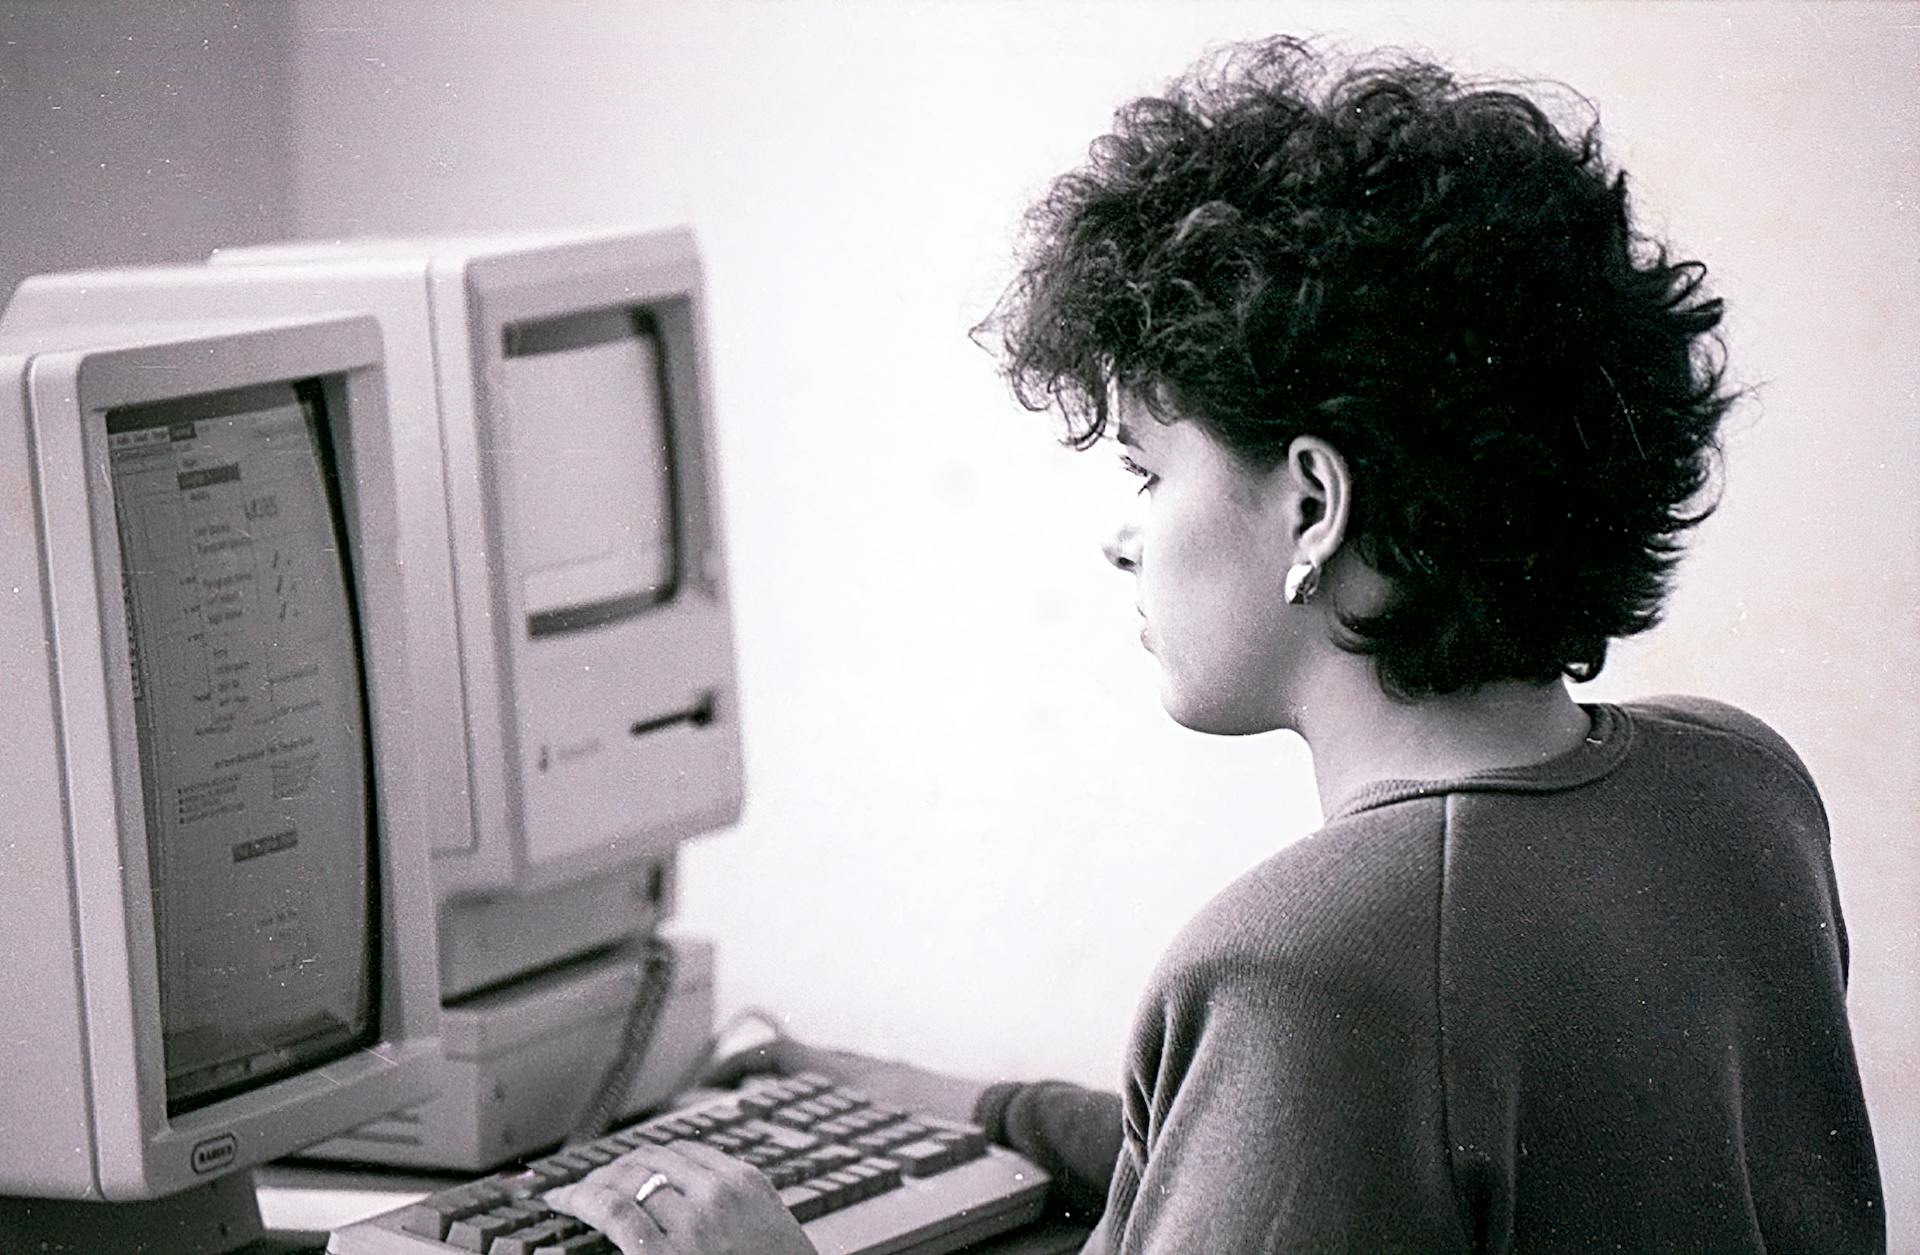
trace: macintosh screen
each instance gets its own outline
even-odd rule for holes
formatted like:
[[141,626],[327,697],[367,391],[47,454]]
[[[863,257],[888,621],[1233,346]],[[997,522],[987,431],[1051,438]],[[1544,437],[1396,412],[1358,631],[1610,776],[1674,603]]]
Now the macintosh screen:
[[529,630],[535,637],[622,619],[673,597],[680,561],[670,416],[659,330],[650,312],[614,308],[513,324],[505,329],[503,431],[495,432],[509,447],[501,460]]
[[117,409],[106,420],[133,678],[133,713],[146,818],[169,1115],[188,1110],[371,1043],[376,1034],[378,918],[374,807],[365,679],[353,585],[320,386],[288,383]]

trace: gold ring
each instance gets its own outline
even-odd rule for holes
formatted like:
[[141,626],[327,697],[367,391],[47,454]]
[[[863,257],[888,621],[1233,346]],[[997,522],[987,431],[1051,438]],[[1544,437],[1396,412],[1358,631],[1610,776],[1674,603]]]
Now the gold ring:
[[643,1207],[649,1198],[663,1188],[671,1188],[671,1182],[664,1173],[655,1172],[644,1180],[634,1193],[633,1200],[636,1205]]

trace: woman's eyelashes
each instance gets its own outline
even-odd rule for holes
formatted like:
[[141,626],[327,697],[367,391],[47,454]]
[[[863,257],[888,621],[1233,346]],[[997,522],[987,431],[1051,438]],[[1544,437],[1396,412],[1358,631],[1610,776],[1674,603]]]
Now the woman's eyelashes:
[[1141,480],[1138,491],[1145,492],[1152,488],[1159,477],[1140,464],[1127,454],[1123,453],[1119,455],[1119,463],[1125,472]]

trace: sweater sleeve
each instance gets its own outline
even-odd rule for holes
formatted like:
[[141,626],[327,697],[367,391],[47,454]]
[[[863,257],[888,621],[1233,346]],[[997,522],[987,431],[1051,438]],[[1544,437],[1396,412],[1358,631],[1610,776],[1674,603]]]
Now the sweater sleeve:
[[1134,1031],[1123,1103],[1124,1150],[1101,1226],[1086,1250],[1101,1255],[1179,1255],[1200,1251],[1255,1255],[1304,1251],[1460,1253],[1473,1247],[1449,1159],[1436,980],[1440,826],[1432,807],[1412,807],[1397,827],[1334,832],[1295,846],[1215,899],[1177,941],[1157,972]]
[[973,1117],[993,1141],[1025,1154],[1053,1177],[1052,1204],[1061,1217],[1089,1223],[1098,1215],[1109,1192],[1121,1145],[1121,1100],[1117,1093],[1092,1090],[1060,1080],[1031,1083],[1005,1082],[988,1087],[977,1104]]
[[1430,1014],[1405,998],[1405,991],[1320,971],[1232,974],[1188,991],[1166,1007],[1169,1028],[1192,1033],[1192,1049],[1157,1058],[1155,1091],[1128,1105],[1127,1141],[1103,1224],[1087,1251],[1123,1255],[1164,1255],[1210,1250],[1251,1255],[1298,1251],[1449,1252],[1470,1250],[1448,1171]]

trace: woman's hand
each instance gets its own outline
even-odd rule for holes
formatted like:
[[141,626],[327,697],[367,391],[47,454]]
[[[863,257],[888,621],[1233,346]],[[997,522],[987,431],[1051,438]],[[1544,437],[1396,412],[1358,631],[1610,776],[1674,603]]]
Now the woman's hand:
[[593,1226],[615,1243],[623,1255],[815,1255],[815,1249],[762,1173],[753,1167],[698,1142],[688,1141],[666,1146],[644,1145],[545,1196],[547,1205]]
[[702,1083],[719,1088],[730,1088],[756,1073],[790,1076],[808,1072],[820,1073],[878,1103],[968,1123],[986,1085],[904,1063],[852,1052],[811,1046],[784,1035],[719,1060]]
[[[813,1255],[814,1249],[762,1172],[696,1140],[661,1146],[645,1144],[544,1197],[548,1205],[599,1229],[626,1255]],[[811,1046],[782,1035],[718,1060],[702,1084],[729,1089],[752,1075],[818,1073],[879,1103],[960,1121],[970,1121],[984,1084],[862,1054]],[[648,1186],[657,1175],[665,1183]]]

